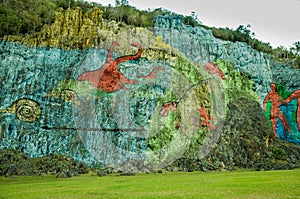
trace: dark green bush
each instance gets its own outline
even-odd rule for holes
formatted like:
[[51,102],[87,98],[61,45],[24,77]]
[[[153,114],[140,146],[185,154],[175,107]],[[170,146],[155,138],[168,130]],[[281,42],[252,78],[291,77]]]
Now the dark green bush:
[[67,157],[63,155],[55,154],[50,154],[43,157],[35,158],[31,158],[27,156],[23,153],[16,150],[11,149],[8,149],[0,151],[0,176],[25,175],[41,175],[46,174],[55,175],[58,177],[69,177],[87,173],[88,171],[88,167],[82,163],[78,162],[71,158]]

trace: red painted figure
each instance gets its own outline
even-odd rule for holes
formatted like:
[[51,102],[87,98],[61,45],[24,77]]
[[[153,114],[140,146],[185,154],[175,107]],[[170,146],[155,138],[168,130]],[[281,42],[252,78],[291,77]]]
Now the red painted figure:
[[270,100],[272,104],[271,109],[271,117],[270,119],[271,121],[274,134],[274,138],[278,138],[277,131],[276,133],[276,128],[277,118],[279,118],[282,122],[285,128],[289,131],[290,131],[290,128],[283,114],[280,109],[280,105],[284,104],[286,103],[277,92],[276,89],[276,84],[272,83],[273,84],[270,84],[271,91],[269,92],[265,98],[263,103],[264,109],[265,112],[266,110],[266,105],[268,101],[269,100]]
[[296,116],[297,118],[298,131],[300,131],[300,90],[297,90],[293,92],[285,101],[285,103],[287,103],[297,98],[298,105],[297,110]]
[[169,102],[165,103],[162,107],[160,111],[160,115],[164,117],[168,116],[169,111],[174,111],[175,113],[176,109],[176,105],[177,106],[176,102]]
[[[112,58],[112,53],[115,46],[119,46],[118,42],[113,42],[110,48],[107,56],[106,61],[99,69],[82,73],[76,80],[83,81],[88,81],[92,86],[98,90],[102,90],[106,92],[114,92],[122,89],[126,90],[129,89],[125,87],[125,84],[135,84],[137,80],[132,80],[126,77],[119,71],[118,64],[130,60],[135,60],[141,57],[142,52],[142,48],[140,44],[136,43],[131,44],[131,45],[138,48],[138,52],[134,55],[128,55],[117,58],[114,61]],[[148,79],[156,77],[156,70],[163,70],[163,67],[156,67],[149,75],[140,77],[142,78],[148,78]]]
[[208,70],[208,73],[220,76],[222,80],[226,80],[225,76],[221,69],[215,64],[211,62],[207,62],[204,67],[207,72]]
[[213,120],[215,119],[211,117],[206,110],[204,106],[201,106],[198,111],[199,111],[200,116],[205,120],[203,120],[201,121],[201,125],[207,126],[210,130],[214,130],[217,128],[208,120]]

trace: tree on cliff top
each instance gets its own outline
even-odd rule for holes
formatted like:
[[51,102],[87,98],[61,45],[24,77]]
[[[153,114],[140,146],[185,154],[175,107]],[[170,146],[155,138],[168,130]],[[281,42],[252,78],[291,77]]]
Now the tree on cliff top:
[[55,10],[59,7],[66,9],[70,8],[81,7],[84,12],[96,6],[100,7],[100,4],[93,3],[89,3],[82,0],[27,0],[0,0],[0,38],[6,35],[18,35],[33,32],[40,31],[44,24],[49,24],[53,22]]
[[129,4],[127,0],[115,0],[116,6],[114,7],[111,6],[105,7],[100,4],[87,2],[82,0],[0,0],[0,39],[5,35],[23,35],[27,33],[40,31],[44,24],[49,24],[53,22],[55,10],[59,7],[65,9],[79,7],[82,9],[83,13],[96,7],[100,7],[103,11],[104,20],[111,21],[123,22],[129,25],[140,27],[153,27],[155,16],[168,14],[170,16],[175,15],[180,16],[185,24],[193,26],[201,26],[207,29],[210,29],[215,37],[225,40],[235,42],[244,42],[246,43],[258,51],[270,54],[278,61],[285,64],[291,65],[295,68],[300,68],[299,41],[294,43],[294,46],[290,50],[282,48],[273,49],[269,43],[265,43],[254,38],[254,33],[251,33],[249,26],[240,25],[236,30],[234,30],[227,28],[220,28],[208,27],[202,24],[201,24],[194,12],[189,16],[183,16],[161,8],[153,10],[139,10]]

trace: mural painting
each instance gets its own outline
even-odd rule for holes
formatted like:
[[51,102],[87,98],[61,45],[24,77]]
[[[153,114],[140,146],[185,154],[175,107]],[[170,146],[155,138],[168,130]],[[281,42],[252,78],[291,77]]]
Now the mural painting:
[[[272,138],[300,144],[299,131],[300,119],[299,86],[296,81],[291,87],[281,74],[273,75],[273,71],[277,72],[276,65],[272,68],[268,57],[249,48],[246,44],[225,42],[213,37],[211,32],[200,27],[190,27],[183,24],[179,17],[171,16],[157,16],[154,29],[125,27],[114,23],[101,21],[101,10],[93,11],[98,18],[91,17],[89,24],[82,24],[91,28],[82,28],[82,32],[74,34],[63,34],[59,37],[48,34],[42,34],[39,39],[27,37],[29,43],[20,43],[10,40],[0,42],[0,77],[2,78],[0,94],[0,149],[12,148],[23,152],[31,157],[40,157],[49,154],[63,154],[85,163],[90,166],[103,168],[108,167],[119,168],[137,171],[148,171],[169,166],[182,158],[208,161],[207,166],[214,164],[218,167],[232,168],[234,155],[227,146],[241,147],[235,151],[244,151],[252,147],[245,146],[270,128],[273,132]],[[82,45],[68,42],[71,35],[78,37],[76,41],[81,41]],[[94,30],[95,26],[99,27],[96,32],[86,38],[87,31]],[[263,129],[263,119],[270,121],[270,126]],[[56,30],[56,23],[64,20],[56,20],[49,30]],[[251,137],[247,137],[246,133],[251,131]],[[275,76],[280,83],[274,83]],[[91,27],[91,22],[97,25]],[[258,120],[261,114],[264,118]],[[235,139],[240,139],[238,145]],[[265,135],[260,136],[261,141]]]
[[[115,46],[119,46],[118,42],[113,42],[109,50],[108,54],[106,58],[106,63],[97,70],[85,72],[76,79],[82,81],[87,81],[94,87],[98,90],[102,90],[106,92],[113,92],[117,91],[121,89],[127,89],[124,84],[135,84],[137,81],[126,78],[118,69],[118,64],[127,61],[132,60],[136,60],[141,57],[142,52],[142,48],[140,44],[136,43],[130,44],[133,46],[138,48],[137,54],[120,57],[114,60],[112,58],[112,53]],[[155,67],[149,75],[145,76],[141,76],[141,78],[145,78],[150,79],[155,78],[156,74],[156,70],[163,70],[163,67]]]
[[[46,49],[40,48],[33,58],[43,57],[41,65],[51,68],[51,74],[44,68],[45,74],[31,72],[25,73],[16,73],[21,78],[30,80],[21,86],[31,86],[30,90],[31,94],[26,94],[29,90],[24,90],[14,93],[16,100],[12,102],[10,106],[1,109],[2,117],[10,118],[7,122],[8,126],[3,126],[4,131],[10,132],[27,126],[38,133],[33,133],[41,139],[46,139],[44,143],[36,143],[35,148],[23,148],[28,153],[32,150],[36,150],[33,154],[37,157],[70,147],[68,139],[76,139],[77,134],[83,146],[76,145],[78,151],[86,150],[86,157],[76,152],[81,159],[89,164],[99,163],[104,166],[113,165],[111,166],[142,163],[143,167],[160,168],[174,161],[183,154],[196,136],[213,131],[215,141],[207,140],[203,146],[209,148],[211,142],[215,142],[221,130],[216,131],[216,126],[222,127],[215,118],[225,117],[225,112],[220,112],[218,116],[211,117],[215,110],[211,106],[217,107],[210,95],[211,89],[215,89],[216,93],[223,93],[222,86],[215,88],[213,84],[220,84],[224,76],[220,69],[215,72],[204,67],[199,71],[189,60],[174,62],[169,61],[179,56],[153,60],[147,58],[147,45],[145,55],[143,51],[143,47],[138,40],[130,45],[138,50],[131,55],[121,54],[113,50],[119,45],[118,52],[122,51],[122,46],[116,42],[112,42],[109,49],[99,48],[86,51],[69,51],[70,57],[76,58],[67,66],[63,66],[56,71],[52,71],[53,65],[65,57],[53,57],[56,51],[60,54],[64,51],[56,48],[48,53]],[[11,139],[10,135],[3,132],[2,147],[7,147],[6,139]],[[62,142],[56,146],[52,145],[48,138]],[[23,65],[26,69],[29,64],[35,64],[29,60],[24,61]],[[19,120],[18,127],[10,123],[15,123],[15,119]],[[50,60],[46,61],[46,53],[51,56]],[[41,82],[33,87],[33,83],[37,81]],[[59,131],[58,137],[51,136]],[[21,138],[31,142],[31,138]],[[7,78],[7,82],[13,83],[11,79]],[[13,98],[4,98],[3,102]],[[202,157],[209,150],[204,150]],[[188,70],[184,67],[195,67]],[[17,44],[16,48],[23,48]],[[25,114],[32,115],[25,118]],[[20,71],[25,70],[20,66]],[[202,99],[205,92],[206,98]],[[65,79],[67,73],[69,78]],[[47,77],[42,75],[52,75]]]
[[[93,154],[95,158],[102,161],[106,165],[114,165],[118,163],[127,164],[133,164],[133,162],[147,162],[148,166],[158,168],[170,163],[183,154],[196,135],[213,130],[217,128],[207,120],[211,119],[208,112],[201,108],[200,115],[196,108],[202,103],[196,95],[195,91],[200,85],[209,84],[213,81],[220,81],[218,76],[214,76],[207,74],[205,81],[199,78],[203,78],[197,70],[194,82],[191,81],[189,76],[185,75],[167,62],[157,64],[142,57],[143,48],[137,41],[132,45],[138,48],[138,52],[134,55],[119,56],[113,60],[113,48],[118,44],[114,41],[108,51],[104,64],[99,69],[86,71],[80,74],[75,83],[74,90],[78,95],[81,102],[79,106],[73,105],[73,109],[76,116],[75,121],[79,135],[86,148]],[[96,95],[87,94],[85,89],[81,89],[79,85],[87,83],[95,89]],[[122,68],[121,64],[123,61],[130,70],[121,72]],[[86,68],[83,62],[82,68]],[[124,61],[134,61],[132,63]],[[147,71],[151,71],[149,75]]]
[[299,103],[299,98],[300,94],[299,90],[292,92],[287,92],[283,85],[277,85],[273,83],[270,85],[271,91],[269,92],[264,100],[264,111],[266,112],[266,116],[270,119],[275,139],[281,139],[296,143],[299,143],[300,139],[299,128],[300,124]]

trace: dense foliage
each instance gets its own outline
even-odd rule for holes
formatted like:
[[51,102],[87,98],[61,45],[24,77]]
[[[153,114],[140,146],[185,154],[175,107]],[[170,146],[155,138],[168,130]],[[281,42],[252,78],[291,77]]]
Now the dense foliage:
[[[153,27],[155,16],[162,15],[178,15],[162,8],[158,8],[153,10],[139,10],[132,6],[125,0],[115,0],[115,6],[110,5],[106,6],[92,2],[88,2],[81,0],[0,0],[0,38],[6,35],[16,35],[39,31],[44,24],[49,24],[53,22],[55,10],[60,7],[65,9],[79,7],[85,12],[92,8],[97,7],[101,8],[104,12],[103,16],[106,20],[111,21],[123,22],[129,25],[141,27]],[[271,54],[277,61],[294,67],[295,68],[300,68],[300,41],[295,42],[291,48],[287,49],[282,46],[273,49],[269,43],[265,43],[255,38],[255,34],[249,30],[250,25],[245,26],[241,25],[234,30],[227,28],[223,28],[207,27],[200,22],[193,11],[190,16],[185,16],[179,15],[185,23],[192,26],[201,26],[212,31],[213,35],[218,38],[234,42],[245,42],[253,48],[261,52]]]
[[93,3],[88,3],[83,1],[65,0],[0,0],[0,37],[13,34],[15,35],[28,33],[38,31],[41,29],[44,24],[49,24],[53,22],[54,18],[54,13],[57,8],[61,7],[65,9],[80,6],[84,11],[97,5]]
[[50,154],[46,156],[37,158],[31,158],[21,152],[11,149],[5,150],[0,150],[0,176],[25,175],[42,175],[46,174],[55,175],[58,177],[70,177],[75,175],[84,174],[88,172],[88,167],[81,163],[77,162],[73,159],[62,155],[55,154]]

